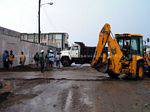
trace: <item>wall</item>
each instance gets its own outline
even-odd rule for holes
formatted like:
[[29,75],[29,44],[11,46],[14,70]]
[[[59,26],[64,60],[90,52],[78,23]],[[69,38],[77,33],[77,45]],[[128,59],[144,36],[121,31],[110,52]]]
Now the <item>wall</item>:
[[4,28],[0,27],[0,66],[1,68],[3,64],[2,59],[2,55],[4,51],[5,50],[9,50],[7,51],[13,50],[15,57],[14,66],[20,65],[19,64],[19,56],[21,51],[23,51],[25,53],[26,57],[26,64],[25,62],[26,66],[28,64],[32,64],[33,62],[34,64],[33,59],[34,54],[42,49],[44,49],[44,51],[47,51],[48,47],[46,46],[41,45],[31,42],[21,41],[20,39],[20,35],[22,35],[18,32],[14,31]]

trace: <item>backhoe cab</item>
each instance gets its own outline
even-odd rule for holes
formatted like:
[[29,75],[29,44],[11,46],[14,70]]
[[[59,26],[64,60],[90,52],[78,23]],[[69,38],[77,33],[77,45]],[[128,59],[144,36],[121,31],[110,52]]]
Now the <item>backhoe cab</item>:
[[134,55],[137,55],[142,57],[144,56],[143,45],[143,35],[137,34],[130,34],[124,33],[126,34],[116,34],[115,37],[120,47],[120,48],[122,51],[125,57],[126,55],[129,59],[130,58]]
[[[143,36],[139,34],[126,34],[128,33],[122,34],[116,34],[114,39],[111,35],[110,25],[109,24],[105,24],[99,35],[99,40],[96,49],[94,57],[92,61],[92,66],[98,70],[99,71],[104,72],[108,72],[109,76],[115,78],[134,78],[143,79],[144,77],[144,62],[143,55],[144,57],[143,46]],[[106,42],[108,45],[108,51],[107,53],[104,49],[106,45]]]

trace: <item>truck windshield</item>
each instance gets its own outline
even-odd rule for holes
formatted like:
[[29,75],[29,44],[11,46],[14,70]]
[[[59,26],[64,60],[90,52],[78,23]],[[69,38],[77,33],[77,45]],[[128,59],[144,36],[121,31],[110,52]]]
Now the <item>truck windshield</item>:
[[78,50],[78,46],[74,46],[73,45],[72,50]]

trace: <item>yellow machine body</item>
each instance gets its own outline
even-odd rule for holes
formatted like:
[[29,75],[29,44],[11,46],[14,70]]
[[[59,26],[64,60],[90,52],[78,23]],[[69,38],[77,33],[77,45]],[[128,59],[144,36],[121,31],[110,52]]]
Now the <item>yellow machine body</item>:
[[[107,71],[109,75],[113,77],[117,77],[121,75],[125,75],[126,77],[137,78],[143,78],[144,72],[143,58],[140,53],[141,52],[142,52],[140,48],[139,53],[139,54],[134,50],[130,51],[130,53],[125,56],[122,46],[117,42],[124,41],[123,39],[128,39],[128,42],[130,39],[131,44],[136,44],[132,42],[137,42],[141,44],[140,39],[142,39],[142,35],[138,34],[116,34],[116,37],[114,38],[110,35],[111,33],[110,26],[109,24],[105,24],[101,31],[99,35],[99,38],[95,53],[91,65],[95,68],[100,71],[107,68]],[[106,51],[104,51],[107,43],[108,45],[108,50]],[[139,64],[141,66],[136,66]],[[135,38],[134,39],[134,40],[131,39]],[[141,45],[140,45],[141,47],[143,46]],[[106,73],[106,70],[105,71]]]

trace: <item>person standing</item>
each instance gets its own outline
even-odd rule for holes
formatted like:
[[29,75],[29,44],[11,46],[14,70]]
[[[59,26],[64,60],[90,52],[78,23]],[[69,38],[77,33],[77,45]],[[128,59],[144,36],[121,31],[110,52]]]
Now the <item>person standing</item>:
[[49,62],[49,57],[48,59],[49,51],[48,49],[47,52],[45,56],[46,68],[48,69],[50,65]]
[[49,62],[51,69],[53,66],[55,57],[53,52],[54,51],[50,50],[48,56]]
[[23,51],[21,51],[20,58],[20,62],[21,66],[24,66],[26,59],[26,57]]
[[59,68],[60,68],[60,52],[57,52],[55,59],[56,59],[56,67]]
[[44,50],[41,50],[39,57],[40,64],[41,72],[43,73],[44,72],[44,68],[45,62]]
[[36,64],[37,68],[39,64],[39,55],[37,51],[36,54],[34,56],[34,60]]
[[15,57],[12,50],[11,49],[9,56],[9,64],[12,69],[14,58],[15,60]]
[[9,61],[8,57],[9,59],[9,54],[7,50],[5,50],[3,54],[3,66],[5,69],[9,69],[9,62],[7,61]]

